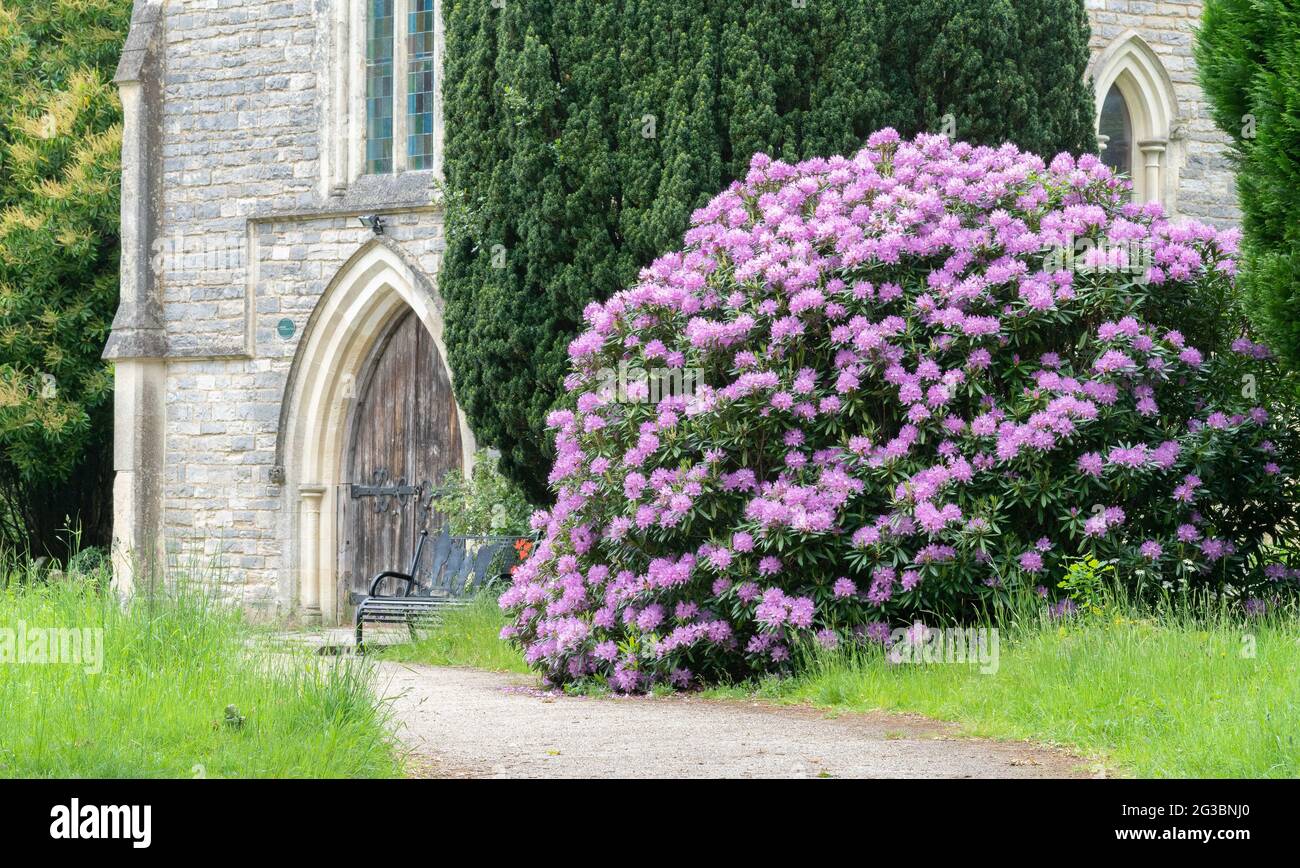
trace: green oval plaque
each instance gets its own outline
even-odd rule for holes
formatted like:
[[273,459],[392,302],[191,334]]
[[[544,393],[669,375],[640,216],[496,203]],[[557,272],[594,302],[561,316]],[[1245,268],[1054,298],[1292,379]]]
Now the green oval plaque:
[[294,336],[296,328],[294,323],[291,319],[285,318],[280,320],[277,326],[277,331],[281,338],[288,340]]

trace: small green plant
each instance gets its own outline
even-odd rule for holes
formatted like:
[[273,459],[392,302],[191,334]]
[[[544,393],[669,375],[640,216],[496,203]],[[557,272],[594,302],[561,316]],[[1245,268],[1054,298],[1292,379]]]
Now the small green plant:
[[231,704],[227,706],[225,711],[224,722],[227,727],[237,729],[242,727],[245,722],[246,717],[240,713],[236,705]]
[[520,489],[499,472],[497,456],[486,450],[480,450],[476,455],[473,470],[467,482],[462,471],[453,471],[447,474],[433,495],[432,506],[435,511],[445,515],[453,534],[496,535],[529,534],[529,519],[534,509]]
[[67,560],[66,571],[71,574],[91,579],[103,577],[111,574],[111,561],[105,548],[94,546],[79,549]]
[[1068,564],[1066,576],[1058,585],[1077,606],[1081,614],[1090,615],[1101,615],[1106,611],[1109,595],[1109,589],[1113,582],[1115,570],[1113,563],[1100,561],[1094,555],[1090,554],[1074,560]]

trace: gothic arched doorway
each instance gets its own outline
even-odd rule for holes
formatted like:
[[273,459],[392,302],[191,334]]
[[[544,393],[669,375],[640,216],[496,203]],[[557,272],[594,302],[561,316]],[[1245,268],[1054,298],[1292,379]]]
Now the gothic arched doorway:
[[[282,467],[286,510],[284,528],[288,551],[284,600],[308,623],[335,624],[348,617],[348,588],[361,581],[340,575],[340,555],[344,550],[343,519],[352,502],[349,477],[356,422],[364,412],[355,408],[374,393],[368,385],[395,333],[411,314],[424,331],[414,335],[425,360],[416,366],[450,401],[450,374],[443,364],[441,303],[432,284],[389,238],[379,237],[364,244],[340,268],[323,293],[302,332],[285,387],[275,463]],[[476,441],[462,414],[458,412],[459,424],[441,453],[448,465],[471,469]],[[395,564],[409,566],[409,550]],[[431,335],[432,348],[419,344]]]
[[413,311],[399,316],[375,347],[357,385],[340,497],[339,570],[344,599],[350,603],[352,593],[367,593],[372,576],[383,570],[406,571],[420,529],[435,527],[442,518],[429,510],[431,491],[449,471],[462,469],[462,445],[458,415],[447,371],[433,339]]

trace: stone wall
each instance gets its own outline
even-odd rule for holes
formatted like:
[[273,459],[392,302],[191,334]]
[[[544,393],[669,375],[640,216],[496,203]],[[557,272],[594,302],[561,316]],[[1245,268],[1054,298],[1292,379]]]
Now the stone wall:
[[[254,356],[248,359],[170,359],[167,365],[165,471],[163,479],[164,524],[168,556],[209,576],[219,574],[224,584],[251,609],[272,613],[290,594],[285,491],[271,480],[285,385],[304,324],[332,276],[372,235],[351,216],[258,222],[255,248],[260,273],[255,290]],[[407,251],[416,255],[426,274],[436,274],[441,232],[440,218],[435,213],[391,216],[386,232]],[[286,339],[277,330],[282,319],[294,323],[294,334]],[[187,325],[168,316],[168,328],[185,329]]]
[[[220,581],[228,596],[267,616],[285,614],[291,602],[286,491],[272,482],[281,402],[297,344],[315,304],[336,272],[373,234],[356,215],[380,204],[406,209],[386,216],[386,232],[430,275],[436,275],[442,236],[441,214],[432,204],[431,177],[393,191],[394,202],[360,185],[339,198],[321,196],[319,145],[323,111],[325,26],[320,5],[304,0],[253,2],[249,0],[185,0],[164,6],[161,135],[161,220],[150,250],[163,301],[166,348],[164,472],[162,478],[163,535],[170,563]],[[293,324],[291,337],[279,333],[282,320]]]

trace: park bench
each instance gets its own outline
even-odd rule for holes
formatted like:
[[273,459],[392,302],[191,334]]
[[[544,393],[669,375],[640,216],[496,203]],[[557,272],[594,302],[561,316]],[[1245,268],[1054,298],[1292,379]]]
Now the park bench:
[[[518,560],[513,549],[519,536],[453,536],[445,526],[437,535],[428,571],[417,576],[422,553],[428,538],[428,530],[421,531],[408,572],[384,571],[374,576],[370,583],[368,594],[353,594],[353,601],[356,606],[355,645],[358,653],[364,653],[363,629],[366,623],[405,623],[414,640],[417,628],[434,622],[443,610],[465,605],[479,592],[503,576],[508,576],[510,568]],[[398,593],[380,595],[379,586],[389,578],[399,583]]]

